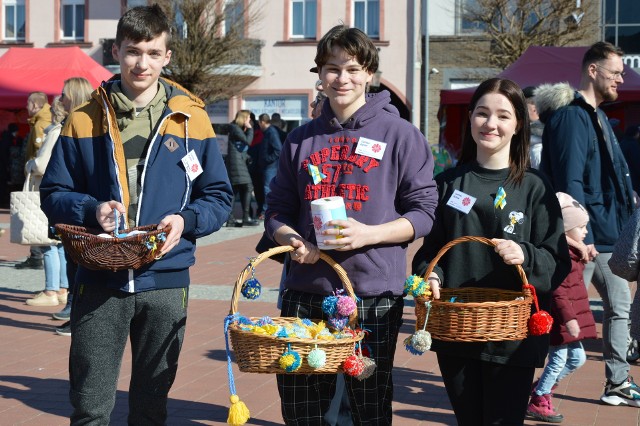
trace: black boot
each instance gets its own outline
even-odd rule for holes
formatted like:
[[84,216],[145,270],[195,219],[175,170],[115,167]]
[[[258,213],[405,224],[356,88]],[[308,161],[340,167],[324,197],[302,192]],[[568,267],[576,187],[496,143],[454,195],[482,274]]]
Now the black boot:
[[256,220],[251,218],[249,215],[245,215],[243,219],[242,224],[244,226],[258,226],[259,224],[260,223]]
[[226,223],[226,227],[242,227],[242,222],[236,221],[236,220],[232,214],[229,217],[227,222]]

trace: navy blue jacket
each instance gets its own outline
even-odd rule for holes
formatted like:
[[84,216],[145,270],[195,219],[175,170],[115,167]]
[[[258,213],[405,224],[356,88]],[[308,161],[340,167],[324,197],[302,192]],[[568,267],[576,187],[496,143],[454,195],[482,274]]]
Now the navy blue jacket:
[[543,136],[543,146],[540,170],[549,177],[556,192],[561,191],[569,194],[587,208],[590,218],[585,244],[594,244],[599,252],[611,252],[621,230],[634,210],[633,192],[627,164],[605,113],[600,109],[595,109],[587,103],[579,92],[575,92],[573,101],[568,105],[557,109],[546,121]]
[[[152,135],[144,165],[137,215],[137,226],[156,224],[169,214],[180,214],[184,220],[184,229],[180,243],[162,258],[137,270],[126,270],[115,272],[90,270],[80,265],[77,278],[79,284],[102,285],[128,292],[137,292],[162,288],[179,288],[189,286],[189,267],[195,263],[195,240],[218,230],[227,220],[231,209],[232,191],[210,122],[201,100],[174,83],[161,79],[167,94],[167,104]],[[123,145],[108,94],[116,77],[95,90],[90,101],[80,106],[69,115],[52,155],[40,187],[41,205],[51,224],[63,223],[97,228],[96,209],[101,202],[116,200],[129,205],[129,194]],[[202,173],[192,181],[188,176],[181,160],[190,151],[194,152],[202,167]]]
[[272,124],[268,128],[263,131],[264,136],[259,146],[260,151],[259,156],[259,167],[263,170],[271,166],[275,167],[280,156],[280,153],[282,149],[282,142],[276,128]]

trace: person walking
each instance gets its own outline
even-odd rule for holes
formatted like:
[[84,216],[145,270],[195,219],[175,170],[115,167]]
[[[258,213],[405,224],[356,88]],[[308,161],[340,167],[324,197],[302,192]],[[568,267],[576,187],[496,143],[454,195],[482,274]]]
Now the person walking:
[[282,148],[282,142],[275,126],[271,125],[271,120],[268,114],[264,113],[258,117],[260,127],[263,133],[263,138],[260,144],[259,159],[259,167],[262,172],[265,200],[264,211],[268,210],[268,195],[270,191],[270,184],[277,171],[278,161]]
[[[60,115],[62,120],[64,121],[70,112],[77,107],[90,99],[93,89],[89,81],[82,77],[72,77],[64,82],[62,93],[59,100],[60,107],[52,108],[54,112],[54,123],[56,120],[56,113]],[[73,293],[77,266],[66,251],[64,251],[64,265],[61,258],[61,273],[65,274],[68,287],[65,307],[60,311],[52,314],[52,318],[56,320],[67,321],[59,327],[56,327],[56,334],[70,336],[70,319],[73,297]],[[55,129],[52,135],[48,134],[34,161],[34,168],[37,169],[39,174],[43,175],[46,169],[39,157],[47,155],[46,165],[51,158],[51,153],[57,141],[61,131],[63,123],[62,121]],[[45,269],[46,267],[46,256],[45,258]]]
[[[30,131],[27,138],[25,152],[25,163],[35,157],[44,140],[44,131],[51,123],[51,109],[46,94],[42,92],[32,92],[28,97],[27,103],[28,121]],[[29,257],[24,261],[15,265],[15,269],[43,269],[43,250],[41,246],[31,246]]]
[[530,400],[527,410],[527,416],[532,419],[552,423],[561,423],[564,417],[555,410],[552,401],[553,391],[561,380],[581,367],[586,361],[586,355],[581,340],[597,338],[596,324],[590,306],[589,298],[583,276],[584,267],[588,260],[587,248],[583,242],[587,232],[588,215],[584,207],[567,194],[556,193],[562,212],[564,227],[571,258],[571,271],[559,287],[553,291],[550,312],[554,320],[550,334],[550,348],[547,363],[539,380],[534,382]]
[[588,247],[590,263],[585,266],[584,279],[586,284],[593,283],[602,299],[604,308],[602,337],[606,384],[600,400],[609,405],[627,405],[640,406],[640,390],[629,374],[630,367],[626,357],[629,340],[628,324],[631,299],[628,282],[612,273],[608,265],[614,245],[620,236],[622,228],[632,215],[636,203],[627,165],[607,116],[599,107],[602,102],[616,100],[618,96],[617,87],[624,83],[623,51],[609,42],[597,42],[590,47],[583,56],[580,85],[578,90],[572,93],[566,85],[557,85],[546,91],[536,90],[536,98],[549,98],[548,105],[563,105],[552,111],[539,111],[541,117],[546,117],[543,139],[541,169],[550,179],[555,191],[567,193],[587,209],[590,219],[585,243]]
[[[430,262],[447,243],[462,236],[476,236],[488,238],[495,244],[494,253],[484,245],[473,243],[451,247],[427,279],[431,285],[434,299],[439,299],[439,286],[450,288],[475,287],[522,291],[523,282],[514,269],[519,264],[537,293],[540,309],[548,310],[551,292],[558,287],[570,270],[570,262],[559,203],[550,185],[536,170],[529,167],[529,119],[524,95],[517,84],[508,79],[494,78],[480,83],[472,98],[460,157],[456,166],[437,175],[439,201],[433,228],[414,257],[412,267],[414,275],[424,275]],[[549,347],[548,335],[541,335],[513,341],[458,342],[433,339],[431,350],[435,352],[447,393],[459,425],[523,425],[535,369],[543,366]]]
[[[30,306],[57,306],[61,304],[65,305],[68,301],[68,278],[66,274],[66,261],[64,247],[59,243],[46,246],[39,246],[38,249],[42,252],[45,277],[45,289],[37,294],[32,298],[26,300],[26,304]],[[44,129],[44,140],[33,159],[28,160],[25,166],[25,173],[30,179],[29,186],[35,191],[39,191],[40,184],[48,163],[53,148],[58,139],[62,127],[61,122],[67,117],[59,96],[54,99],[51,107],[52,119],[51,125]]]
[[71,343],[69,356],[70,398],[73,407],[70,425],[108,424],[114,406],[123,353],[129,340],[132,353],[132,365],[129,386],[128,424],[166,424],[168,395],[177,373],[179,356],[185,333],[189,295],[189,271],[195,260],[196,240],[220,229],[229,217],[233,194],[213,130],[202,101],[175,83],[159,77],[162,69],[171,59],[171,23],[160,7],[156,5],[130,8],[118,22],[112,53],[122,72],[101,85],[92,95],[90,101],[71,112],[55,147],[40,187],[42,208],[51,223],[64,223],[101,229],[108,233],[114,231],[119,216],[124,228],[155,224],[166,231],[166,240],[155,261],[134,270],[111,271],[90,269],[79,264],[71,320]]
[[[329,194],[343,197],[348,219],[328,221],[329,230],[325,231],[324,245],[337,248],[327,253],[348,273],[356,294],[360,326],[370,331],[364,340],[376,364],[374,375],[361,381],[351,376],[345,378],[353,423],[361,425],[388,425],[392,423],[393,363],[404,306],[403,292],[406,275],[406,252],[408,243],[430,232],[437,196],[432,176],[433,162],[425,137],[410,123],[402,119],[390,102],[390,94],[385,91],[367,97],[366,89],[379,65],[378,52],[372,40],[359,29],[338,25],[329,30],[318,43],[315,61],[324,92],[327,96],[321,115],[291,132],[286,140],[267,200],[265,227],[268,237],[277,244],[292,246],[291,263],[284,279],[281,315],[286,317],[325,318],[322,308],[323,299],[342,286],[339,278],[327,264],[319,261],[319,250],[312,219],[311,202]],[[277,382],[284,422],[288,425],[323,425],[335,392],[337,375],[278,375]],[[313,172],[314,167],[324,175]]]
[[254,133],[249,111],[241,110],[236,115],[234,121],[229,124],[229,134],[228,138],[229,148],[225,163],[229,177],[234,193],[234,205],[236,198],[240,200],[242,211],[242,217],[241,222],[236,221],[232,211],[226,226],[256,226],[260,223],[250,216],[251,201],[253,189],[252,180],[249,171],[249,163],[251,160],[248,151],[253,139]]

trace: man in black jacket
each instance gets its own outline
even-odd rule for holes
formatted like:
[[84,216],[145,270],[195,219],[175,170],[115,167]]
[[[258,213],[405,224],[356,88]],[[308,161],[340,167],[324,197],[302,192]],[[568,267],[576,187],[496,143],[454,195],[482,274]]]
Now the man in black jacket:
[[270,191],[269,186],[271,181],[276,174],[278,161],[282,147],[282,142],[276,128],[271,124],[271,120],[268,114],[264,113],[259,116],[259,124],[264,136],[260,145],[259,166],[263,174],[265,200],[264,209],[266,213],[267,207],[266,201],[267,195]]
[[[580,203],[586,207],[590,217],[586,242],[591,260],[585,269],[584,280],[587,284],[592,282],[601,296],[604,304],[603,333],[603,355],[607,381],[601,401],[611,405],[628,405],[640,407],[640,390],[629,374],[629,365],[626,358],[629,335],[628,324],[631,298],[628,282],[612,273],[608,265],[614,245],[623,226],[632,214],[635,202],[627,165],[610,124],[604,112],[598,108],[602,102],[617,100],[617,86],[624,83],[623,51],[608,42],[598,42],[591,46],[583,57],[580,87],[566,105],[551,113],[544,125],[541,170],[549,176],[556,191],[568,193]],[[536,99],[542,94],[537,90]],[[541,116],[546,114],[538,108]]]

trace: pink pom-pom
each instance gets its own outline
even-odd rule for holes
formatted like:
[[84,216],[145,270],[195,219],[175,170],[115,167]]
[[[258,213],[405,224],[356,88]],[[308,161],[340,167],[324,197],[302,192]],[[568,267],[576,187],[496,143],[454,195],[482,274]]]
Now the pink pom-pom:
[[538,336],[549,333],[551,329],[553,323],[553,319],[549,313],[545,311],[541,310],[535,313],[529,318],[528,323],[529,334],[533,336]]
[[357,306],[355,302],[351,297],[346,296],[342,296],[338,298],[337,305],[337,313],[343,316],[347,317],[351,315],[355,310]]
[[363,363],[362,359],[355,355],[351,355],[344,361],[343,365],[343,369],[345,373],[351,376],[357,376],[361,375],[365,367],[364,363]]

